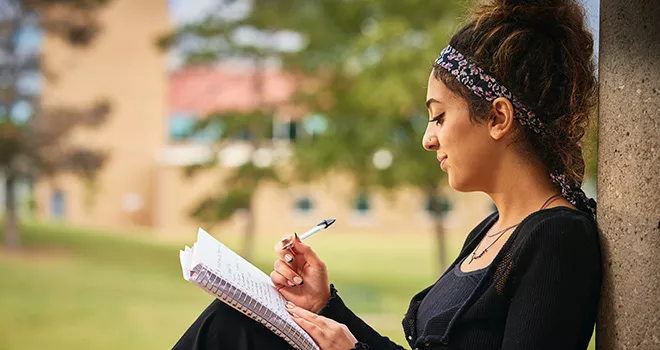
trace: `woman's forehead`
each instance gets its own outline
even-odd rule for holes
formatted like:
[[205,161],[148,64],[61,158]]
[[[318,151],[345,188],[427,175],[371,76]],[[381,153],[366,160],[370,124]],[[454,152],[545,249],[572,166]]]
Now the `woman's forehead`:
[[428,80],[426,102],[432,99],[441,103],[448,102],[454,98],[452,93],[441,80],[435,78],[432,73]]

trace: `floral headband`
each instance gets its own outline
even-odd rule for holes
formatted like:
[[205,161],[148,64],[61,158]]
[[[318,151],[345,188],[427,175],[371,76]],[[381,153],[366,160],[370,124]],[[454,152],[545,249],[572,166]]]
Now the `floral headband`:
[[544,124],[530,109],[520,102],[509,90],[455,49],[451,46],[446,46],[435,61],[438,66],[443,68],[450,72],[454,77],[472,91],[478,96],[483,98],[490,102],[499,97],[504,97],[511,101],[514,107],[514,118],[524,125],[528,127],[538,134],[543,135],[547,132]]
[[[513,93],[480,68],[473,62],[450,45],[442,50],[435,62],[437,66],[445,69],[459,81],[477,95],[490,102],[499,97],[508,98],[514,107],[514,118],[521,124],[542,136],[548,132],[544,123],[526,106],[515,97]],[[591,214],[596,219],[596,202],[585,194],[582,190],[580,184],[570,181],[563,171],[555,170],[550,173],[551,180],[561,186],[563,196],[576,207]]]

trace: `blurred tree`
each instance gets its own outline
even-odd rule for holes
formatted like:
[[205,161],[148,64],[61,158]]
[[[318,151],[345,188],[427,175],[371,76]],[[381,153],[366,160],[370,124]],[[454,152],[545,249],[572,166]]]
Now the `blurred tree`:
[[[209,225],[215,222],[221,222],[229,219],[239,212],[243,214],[245,220],[244,239],[241,254],[245,259],[250,260],[252,255],[255,230],[254,196],[260,185],[266,182],[280,183],[281,181],[272,158],[271,142],[272,122],[274,115],[272,110],[261,104],[261,109],[250,112],[221,112],[213,113],[197,124],[191,135],[206,133],[214,127],[221,126],[222,132],[215,133],[223,135],[214,140],[213,150],[219,151],[233,143],[240,142],[247,143],[251,152],[250,159],[240,165],[229,170],[222,179],[221,191],[211,192],[207,197],[202,199],[191,211],[192,216]],[[216,156],[205,163],[192,165],[185,168],[186,173],[191,176],[198,171],[212,169],[222,160],[222,156]],[[255,87],[258,91],[263,84],[255,71]],[[259,90],[258,95],[262,94]]]
[[[327,176],[332,169],[348,174],[355,180],[356,193],[379,189],[388,191],[403,186],[414,186],[427,198],[427,208],[435,222],[441,265],[446,266],[442,221],[445,205],[440,190],[445,180],[434,155],[421,149],[421,139],[428,117],[424,104],[426,82],[434,59],[447,42],[464,7],[462,1],[431,2],[418,0],[394,1],[357,0],[353,1],[309,0],[252,1],[245,14],[231,16],[231,8],[246,2],[238,0],[218,0],[218,7],[198,22],[184,26],[178,31],[162,39],[161,46],[184,45],[189,49],[186,55],[188,64],[214,62],[219,60],[261,57],[281,64],[282,69],[298,77],[299,89],[294,101],[316,118],[322,118],[327,125],[322,131],[311,133],[294,145],[295,180],[307,181]],[[225,203],[233,190],[232,183],[227,183],[230,191],[204,203]],[[246,198],[235,202],[235,207],[246,207],[250,201]],[[216,219],[227,218],[216,211]]]
[[[398,1],[359,0],[347,1],[325,0],[251,0],[217,0],[218,7],[198,22],[187,25],[161,41],[161,45],[184,44],[187,50],[187,64],[204,64],[221,60],[261,57],[263,62],[276,62],[285,71],[298,78],[298,87],[294,102],[310,115],[302,122],[312,124],[320,118],[325,126],[319,131],[312,127],[294,145],[295,180],[308,181],[324,177],[336,171],[353,176],[356,193],[383,190],[387,192],[405,186],[416,188],[426,199],[426,209],[434,220],[441,266],[447,266],[444,243],[443,218],[449,207],[440,190],[447,181],[433,154],[421,149],[421,139],[428,117],[425,105],[426,85],[432,63],[459,24],[457,20],[467,11],[473,0],[435,1],[410,0]],[[594,174],[596,134],[590,132],[585,141],[585,155],[587,159],[587,176]]]
[[102,165],[106,156],[100,152],[67,144],[67,136],[76,126],[96,126],[104,120],[110,110],[106,101],[87,108],[54,107],[45,109],[39,104],[38,91],[32,86],[40,73],[47,78],[53,77],[42,64],[36,48],[24,47],[34,41],[35,32],[42,31],[57,36],[70,45],[83,46],[89,44],[100,28],[94,16],[95,11],[105,4],[107,0],[0,0],[0,171],[4,174],[5,202],[5,244],[10,249],[16,249],[21,245],[17,224],[17,205],[15,195],[15,184],[20,179],[34,181],[41,176],[52,175],[60,171],[69,171],[89,179]]
[[[364,0],[347,2],[319,1],[292,5],[286,12],[301,6],[300,13],[291,16],[288,29],[301,34],[305,41],[304,49],[282,56],[285,69],[315,78],[316,87],[298,94],[298,101],[317,113],[325,115],[331,123],[327,132],[317,135],[308,144],[299,143],[296,148],[297,173],[309,178],[321,177],[333,168],[353,175],[358,191],[381,190],[393,190],[403,187],[415,187],[426,201],[426,209],[434,223],[440,268],[447,266],[443,219],[448,205],[440,190],[446,183],[446,176],[440,169],[434,154],[423,150],[421,144],[423,133],[429,118],[425,107],[426,85],[433,61],[448,40],[465,8],[461,1],[432,2],[412,0],[396,2],[374,1]],[[252,25],[262,27],[271,22],[267,15],[275,10],[259,6]]]
[[[265,77],[268,59],[273,53],[274,48],[267,44],[240,41],[231,39],[228,34],[238,29],[235,21],[223,17],[227,7],[236,2],[219,0],[218,9],[198,23],[186,25],[160,39],[158,45],[165,50],[175,46],[182,51],[185,65],[201,65],[234,58],[241,60],[242,64],[250,66],[251,76],[251,95],[255,109],[248,111],[217,110],[201,118],[197,125],[183,138],[211,138],[212,154],[216,155],[225,147],[238,143],[248,144],[251,153],[250,159],[242,164],[232,168],[222,179],[221,191],[211,193],[194,207],[190,215],[209,225],[230,219],[238,212],[242,213],[245,219],[244,240],[241,255],[249,261],[252,255],[255,227],[254,196],[260,185],[265,182],[280,183],[272,148],[273,134],[273,121],[280,106],[270,101],[265,90]],[[200,171],[214,168],[222,160],[220,156],[213,156],[206,162],[185,167],[186,174],[191,176]]]
[[583,155],[585,159],[585,180],[587,179],[595,184],[597,176],[598,149],[598,106],[596,106],[593,111],[591,120],[586,130],[583,142]]

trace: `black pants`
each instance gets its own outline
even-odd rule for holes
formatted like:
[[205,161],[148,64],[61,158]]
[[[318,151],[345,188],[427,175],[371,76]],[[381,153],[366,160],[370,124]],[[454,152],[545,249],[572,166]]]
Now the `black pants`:
[[216,299],[209,305],[183,335],[173,348],[173,350],[259,350],[291,350],[292,348],[286,341],[273,333],[261,324]]

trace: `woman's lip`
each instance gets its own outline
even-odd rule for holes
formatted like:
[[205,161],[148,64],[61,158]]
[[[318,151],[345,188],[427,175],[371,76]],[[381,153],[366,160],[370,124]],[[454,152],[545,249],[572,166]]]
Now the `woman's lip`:
[[444,168],[444,164],[447,158],[447,156],[445,156],[438,158],[438,159],[440,163],[440,167],[441,165],[442,170],[446,170]]

